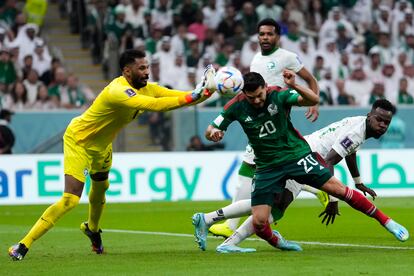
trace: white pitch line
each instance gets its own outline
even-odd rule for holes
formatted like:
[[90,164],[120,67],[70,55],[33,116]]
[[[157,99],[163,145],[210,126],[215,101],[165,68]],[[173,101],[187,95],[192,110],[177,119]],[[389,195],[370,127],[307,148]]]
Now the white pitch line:
[[[389,246],[367,245],[357,244],[335,243],[314,242],[310,241],[295,241],[301,244],[314,245],[328,246],[337,247],[349,247],[368,248],[379,249],[402,250],[414,250],[414,247],[407,247]],[[157,232],[146,231],[132,230],[110,229],[105,229],[104,232],[121,233],[133,234],[152,235],[166,236],[183,237],[194,237],[194,235],[188,234],[179,233]],[[248,238],[247,240],[259,241],[263,241],[262,239],[254,238]],[[219,237],[208,236],[208,238],[217,239],[221,237]]]

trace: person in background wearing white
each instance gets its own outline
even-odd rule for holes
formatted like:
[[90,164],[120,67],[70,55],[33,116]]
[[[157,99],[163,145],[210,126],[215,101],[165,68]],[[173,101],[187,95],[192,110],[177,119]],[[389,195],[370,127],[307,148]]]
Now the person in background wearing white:
[[259,51],[259,47],[257,35],[254,35],[250,37],[244,44],[241,51],[241,61],[243,66],[245,67],[249,67],[252,60],[255,54]]
[[299,41],[299,48],[297,53],[301,60],[304,65],[305,68],[313,68],[313,64],[315,59],[314,54],[314,52],[310,49],[312,49],[311,44],[311,39],[313,38],[302,36]]
[[38,88],[42,83],[39,79],[36,70],[30,69],[32,70],[29,70],[27,77],[24,81],[23,79],[23,83],[27,91],[28,98],[28,102],[29,104],[33,104],[36,101]]
[[141,0],[130,0],[131,3],[125,7],[125,21],[131,25],[134,30],[139,28],[143,26],[145,22],[144,21],[144,8]]
[[68,108],[85,108],[89,106],[95,98],[94,94],[91,89],[79,83],[79,79],[74,74],[70,74],[67,79],[67,88],[65,92],[61,96],[61,107]]
[[10,91],[10,93],[5,96],[4,104],[4,108],[6,108],[13,111],[18,111],[25,110],[28,105],[28,98],[27,91],[25,87],[22,82],[18,81],[13,84],[13,85]]
[[[184,58],[182,54],[176,54],[175,57],[173,67],[169,68],[168,70],[168,74],[164,76],[168,76],[169,83],[174,89],[183,90],[187,90],[187,88],[180,88],[180,86],[184,84],[182,82],[180,83],[181,79],[182,79],[186,80],[187,72],[187,67],[185,63]],[[191,90],[195,88],[192,88],[188,90]]]
[[282,10],[283,10],[280,6],[276,5],[274,0],[264,0],[263,3],[256,8],[256,12],[258,16],[258,20],[260,21],[267,18],[272,18],[272,19],[277,21],[281,18]]
[[370,93],[373,87],[373,83],[366,75],[362,67],[355,67],[351,74],[350,78],[346,79],[344,89],[346,93],[354,98],[356,105],[361,106],[368,106],[369,102]]
[[325,44],[324,40],[329,39],[336,39],[337,35],[337,28],[338,24],[342,24],[345,28],[349,37],[354,38],[356,34],[354,28],[350,22],[344,17],[339,7],[333,7],[329,13],[328,18],[322,25],[319,32],[319,41],[320,45],[325,45]]
[[365,66],[364,70],[367,74],[368,78],[375,82],[381,80],[382,78],[382,67],[380,58],[379,49],[375,47],[372,47],[369,51],[368,56],[369,54],[369,63]]
[[48,95],[48,91],[46,86],[42,84],[40,85],[39,85],[37,89],[37,93],[35,102],[31,105],[31,109],[40,110],[45,111],[55,109],[58,107],[59,103],[56,99],[57,98],[52,98]]
[[35,48],[33,56],[33,67],[37,72],[39,76],[43,75],[46,71],[50,70],[52,58],[45,43],[41,38],[35,40]]
[[382,78],[384,83],[385,89],[385,95],[386,99],[390,101],[394,106],[398,102],[399,80],[402,76],[398,76],[396,73],[395,66],[392,64],[385,64],[382,70],[383,76]]
[[224,13],[223,9],[219,8],[216,2],[216,0],[209,0],[207,6],[203,7],[202,11],[204,16],[204,23],[208,28],[213,29],[217,29],[218,26],[220,22],[224,15]]

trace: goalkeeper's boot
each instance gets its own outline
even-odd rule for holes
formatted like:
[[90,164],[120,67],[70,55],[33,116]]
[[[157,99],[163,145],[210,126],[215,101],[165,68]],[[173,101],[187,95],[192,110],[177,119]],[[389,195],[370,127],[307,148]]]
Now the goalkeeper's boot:
[[249,253],[256,252],[256,249],[252,248],[243,248],[233,245],[226,245],[220,244],[222,245],[217,246],[216,251],[219,253]]
[[384,226],[387,230],[393,234],[399,241],[403,242],[409,239],[409,233],[407,229],[393,220],[391,218]]
[[194,236],[195,234],[195,240],[197,243],[200,249],[204,251],[206,250],[207,240],[208,231],[208,227],[205,221],[204,214],[202,213],[197,213],[193,215],[192,220],[192,224],[194,225],[195,229]]
[[213,225],[209,228],[209,232],[213,234],[215,236],[220,236],[226,238],[230,237],[234,232],[229,226],[226,220],[225,222],[221,223],[217,223]]
[[101,235],[102,231],[100,228],[98,232],[93,232],[89,229],[88,224],[87,222],[83,222],[80,226],[81,231],[90,239],[92,248],[92,251],[96,252],[96,254],[100,254],[104,253],[104,248],[102,242]]
[[301,246],[297,243],[295,242],[289,241],[283,238],[283,237],[278,231],[274,230],[273,229],[273,233],[278,237],[278,242],[276,247],[284,251],[302,251],[302,250]]
[[328,206],[329,200],[329,196],[326,192],[319,190],[316,194],[317,197],[322,205],[322,206],[326,208],[327,204]]
[[9,248],[8,253],[12,260],[15,261],[19,261],[23,259],[27,253],[28,252],[28,248],[23,244],[21,243],[17,243],[19,244],[14,245]]

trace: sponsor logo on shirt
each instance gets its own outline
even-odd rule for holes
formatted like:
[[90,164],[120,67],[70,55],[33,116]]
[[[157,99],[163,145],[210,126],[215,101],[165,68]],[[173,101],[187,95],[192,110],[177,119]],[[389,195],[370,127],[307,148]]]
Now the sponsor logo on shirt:
[[84,172],[84,176],[87,176],[88,174],[88,170],[89,169],[85,168],[83,174]]
[[278,113],[278,109],[277,105],[273,104],[270,104],[267,108],[268,111],[271,116],[276,115]]
[[136,94],[136,93],[133,89],[129,88],[130,89],[127,89],[124,91],[127,95],[129,97],[135,96]]
[[253,119],[249,116],[247,116],[247,119],[246,117],[245,122],[251,122],[252,120]]
[[353,141],[348,137],[346,137],[339,143],[346,149],[347,149],[353,145]]

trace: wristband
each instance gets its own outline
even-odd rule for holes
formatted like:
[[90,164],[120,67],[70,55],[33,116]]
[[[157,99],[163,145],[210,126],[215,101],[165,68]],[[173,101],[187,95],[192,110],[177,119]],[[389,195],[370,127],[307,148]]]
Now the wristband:
[[193,102],[197,100],[199,100],[197,99],[201,97],[200,96],[199,94],[195,94],[193,91],[193,93],[187,94],[185,97],[185,102],[188,104]]
[[185,102],[188,104],[192,103],[200,99],[203,94],[205,97],[209,97],[213,94],[207,89],[203,88],[196,88],[196,89],[192,91],[192,93],[187,94],[185,97]]
[[356,177],[353,177],[354,183],[357,184],[361,184],[362,183],[361,178],[360,176]]

